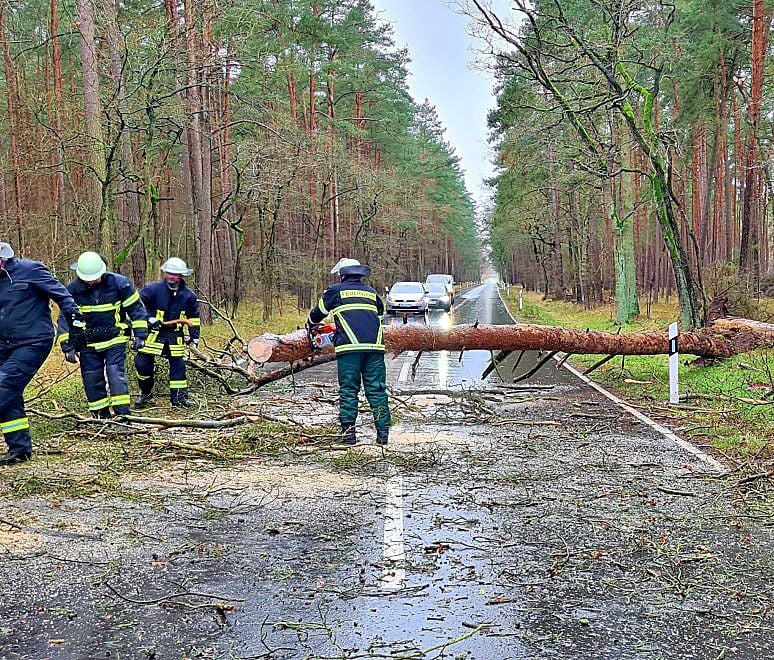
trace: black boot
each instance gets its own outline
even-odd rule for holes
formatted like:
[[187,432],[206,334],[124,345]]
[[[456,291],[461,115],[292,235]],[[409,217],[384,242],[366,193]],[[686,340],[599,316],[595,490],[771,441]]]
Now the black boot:
[[6,454],[0,457],[0,466],[9,466],[28,461],[32,456],[32,452],[17,451],[11,450]]
[[190,401],[187,397],[182,397],[171,401],[172,407],[178,407],[183,408],[192,409],[196,407],[194,403]]
[[152,398],[152,392],[141,392],[136,398],[134,404],[136,408],[144,408],[148,406]]
[[389,428],[378,428],[376,432],[377,433],[376,440],[377,445],[383,445],[381,446],[387,445],[389,436]]
[[342,425],[342,429],[340,437],[340,443],[347,445],[355,445],[357,442],[355,425],[347,426]]

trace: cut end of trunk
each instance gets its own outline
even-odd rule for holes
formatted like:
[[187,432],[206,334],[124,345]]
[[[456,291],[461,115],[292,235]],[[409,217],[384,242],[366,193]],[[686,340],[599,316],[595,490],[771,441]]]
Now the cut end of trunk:
[[259,364],[263,364],[269,362],[274,349],[274,343],[271,339],[272,335],[262,335],[253,338],[248,342],[247,353],[251,360]]

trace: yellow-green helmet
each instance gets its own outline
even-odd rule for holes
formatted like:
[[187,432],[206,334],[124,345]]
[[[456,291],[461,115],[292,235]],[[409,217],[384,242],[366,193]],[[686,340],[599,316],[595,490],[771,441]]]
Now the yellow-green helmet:
[[97,252],[88,251],[83,253],[79,256],[77,261],[74,265],[74,269],[78,278],[86,282],[91,282],[97,280],[107,272],[107,267],[101,256]]

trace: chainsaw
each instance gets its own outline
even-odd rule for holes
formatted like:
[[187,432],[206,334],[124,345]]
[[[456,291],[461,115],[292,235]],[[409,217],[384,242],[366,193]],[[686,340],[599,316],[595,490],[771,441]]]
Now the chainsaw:
[[308,340],[312,350],[320,350],[328,346],[333,345],[333,338],[336,331],[336,327],[334,323],[317,324],[307,323],[306,327]]

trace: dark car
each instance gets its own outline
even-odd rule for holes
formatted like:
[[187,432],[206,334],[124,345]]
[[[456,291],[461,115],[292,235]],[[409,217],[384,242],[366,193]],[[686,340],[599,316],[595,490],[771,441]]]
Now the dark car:
[[399,313],[404,312],[421,313],[425,313],[427,309],[426,291],[424,286],[419,282],[398,282],[392,286],[388,293],[386,307],[387,313]]
[[430,309],[442,309],[447,312],[451,310],[452,304],[452,300],[445,284],[441,283],[426,283],[424,286],[427,292],[427,304]]

